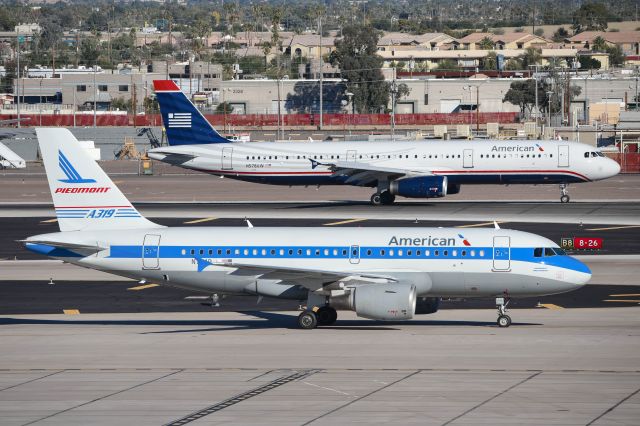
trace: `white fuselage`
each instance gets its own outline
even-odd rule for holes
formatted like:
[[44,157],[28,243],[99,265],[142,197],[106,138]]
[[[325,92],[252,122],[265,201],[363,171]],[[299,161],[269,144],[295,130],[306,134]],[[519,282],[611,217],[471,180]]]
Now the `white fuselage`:
[[[449,185],[474,184],[532,184],[586,182],[608,178],[618,173],[620,168],[616,162],[603,156],[591,146],[575,142],[557,141],[531,141],[527,140],[509,141],[486,140],[482,141],[363,142],[260,142],[181,145],[152,149],[148,154],[152,158],[182,167],[237,179],[271,184],[294,185],[325,185],[350,183],[340,176],[335,175],[326,164],[350,162],[376,167],[447,176]],[[325,164],[312,167],[312,160]]]
[[[518,231],[495,229],[411,228],[365,228],[331,229],[305,228],[248,228],[195,227],[191,228],[163,228],[55,233],[31,237],[37,244],[26,244],[30,250],[82,266],[136,279],[211,293],[247,293],[297,299],[305,298],[308,287],[299,277],[287,279],[286,269],[321,271],[357,276],[372,274],[392,277],[400,282],[410,282],[416,286],[418,295],[483,297],[507,294],[516,297],[550,294],[576,289],[588,281],[591,272],[582,263],[566,255],[534,256],[535,248],[558,248],[552,241],[536,235]],[[82,254],[79,250],[52,249],[41,241],[52,241],[102,247],[96,254]],[[264,268],[284,269],[277,278],[270,277]],[[262,268],[252,273],[251,267]],[[237,273],[238,266],[245,272]]]

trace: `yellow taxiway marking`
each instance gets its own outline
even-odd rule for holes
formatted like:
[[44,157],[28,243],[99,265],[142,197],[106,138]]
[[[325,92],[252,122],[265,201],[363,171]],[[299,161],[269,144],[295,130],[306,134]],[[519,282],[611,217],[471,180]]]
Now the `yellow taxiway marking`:
[[539,304],[540,307],[543,307],[547,309],[555,310],[564,309],[564,308],[558,305],[552,304]]
[[325,223],[324,226],[332,226],[345,224],[359,222],[368,220],[366,219],[348,219],[350,220],[346,220],[335,222]]
[[640,295],[640,293],[636,293],[634,294],[611,294],[608,296],[613,297],[639,297]]
[[159,286],[158,284],[144,284],[146,285],[142,285],[129,288],[126,290],[137,291],[142,290]]
[[[476,224],[472,224],[457,226],[457,228],[463,228],[480,227],[485,226],[494,225],[494,222],[492,221],[490,222],[480,223]],[[495,222],[499,224],[506,222]]]
[[80,313],[81,312],[77,309],[64,309],[63,312],[66,315],[79,315]]
[[628,299],[629,300],[622,299],[616,300],[618,299],[607,299],[603,301],[606,302],[613,302],[632,303],[640,303],[640,300],[636,300]]
[[205,218],[188,221],[184,222],[184,224],[192,224],[199,223],[216,220],[218,218],[212,217],[207,217],[209,218]]
[[625,226],[616,226],[612,227],[594,228],[588,228],[584,230],[588,231],[597,231],[616,230],[623,229],[640,228],[640,225],[629,225]]
[[55,219],[44,220],[39,223],[53,223],[58,221],[58,219],[57,218],[53,218]]

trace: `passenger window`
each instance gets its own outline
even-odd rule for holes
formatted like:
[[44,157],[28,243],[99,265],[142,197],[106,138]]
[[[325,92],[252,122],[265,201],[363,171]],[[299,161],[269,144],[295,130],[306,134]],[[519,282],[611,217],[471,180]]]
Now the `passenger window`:
[[315,255],[318,256],[320,255],[320,250],[318,249],[315,250]]
[[337,249],[333,249],[333,256],[337,256],[338,255],[338,251]]
[[293,255],[293,250],[291,249],[289,249],[288,253],[290,256]]
[[453,250],[452,252],[452,256],[455,256],[453,257],[457,256],[457,250]]
[[226,252],[227,255],[231,254],[231,250],[229,249],[227,249]]
[[385,251],[383,248],[380,253],[381,253],[381,256],[384,256],[385,255]]
[[298,249],[297,252],[298,255],[302,255],[302,250],[300,249]]
[[407,256],[411,256],[412,254],[412,250],[408,250],[407,252]]
[[390,249],[389,252],[389,256],[394,256],[394,252],[395,253],[393,249]]
[[466,252],[464,249],[461,253],[462,257],[466,257]]
[[585,158],[589,158],[589,152],[585,152],[584,155]]
[[186,250],[184,249],[182,249],[181,252],[182,255],[186,255]]
[[191,249],[190,252],[191,255],[194,255],[195,254],[195,250],[193,249]]
[[437,250],[434,251],[434,256],[439,256],[439,251]]
[[257,251],[258,250],[254,249],[253,248],[252,253],[255,257],[257,255]]
[[203,255],[204,253],[204,249],[200,249],[199,252],[200,255]]
[[416,253],[417,256],[420,256],[421,254],[421,250],[417,250]]
[[443,256],[448,256],[448,250],[444,250],[443,252]]
[[309,249],[306,250],[306,255],[309,256],[311,255],[311,250]]
[[398,250],[398,256],[403,256],[403,250]]
[[222,252],[222,250],[220,249],[219,250],[218,248],[217,253],[219,256]]
[[345,256],[347,255],[347,250],[342,250],[342,255]]
[[211,249],[209,249],[208,252],[209,255],[212,255],[213,254],[213,250]]
[[430,250],[425,250],[425,256],[428,256],[426,257],[430,256]]
[[479,252],[479,256],[482,257],[484,257],[484,250],[480,250]]
[[261,253],[263,256],[266,256],[266,251],[267,250],[263,249],[262,248]]
[[327,256],[329,255],[329,250],[327,249],[324,250],[324,255]]
[[372,252],[371,250],[367,250],[367,256],[371,256]]
[[279,251],[280,256],[283,256],[284,255],[284,251],[285,250],[281,249]]
[[246,257],[248,254],[248,249],[244,249],[243,252],[243,253]]

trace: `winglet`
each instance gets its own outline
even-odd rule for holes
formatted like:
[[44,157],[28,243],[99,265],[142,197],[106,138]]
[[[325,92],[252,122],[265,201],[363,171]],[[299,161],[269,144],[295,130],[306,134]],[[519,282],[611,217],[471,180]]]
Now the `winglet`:
[[501,229],[500,226],[499,226],[497,221],[492,222],[494,223],[494,228],[497,229]]

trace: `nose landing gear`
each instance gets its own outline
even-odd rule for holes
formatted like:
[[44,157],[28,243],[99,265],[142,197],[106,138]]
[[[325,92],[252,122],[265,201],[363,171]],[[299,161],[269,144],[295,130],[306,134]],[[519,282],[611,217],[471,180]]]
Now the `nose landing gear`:
[[498,311],[497,325],[500,327],[509,327],[512,321],[510,317],[507,314],[506,316],[507,306],[509,302],[509,297],[500,297],[496,299],[496,304]]
[[561,203],[568,203],[570,200],[570,195],[569,197],[567,186],[568,188],[568,184],[564,183],[562,184],[560,184],[561,195],[560,199]]

